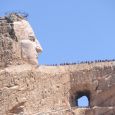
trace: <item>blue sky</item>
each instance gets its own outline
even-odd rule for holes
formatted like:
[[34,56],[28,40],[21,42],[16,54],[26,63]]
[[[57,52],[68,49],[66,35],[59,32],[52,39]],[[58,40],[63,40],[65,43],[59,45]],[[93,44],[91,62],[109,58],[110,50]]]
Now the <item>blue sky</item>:
[[115,47],[115,0],[28,0],[1,0],[0,5],[0,16],[4,15],[4,13],[9,12],[16,11],[27,12],[29,15],[28,19],[36,34],[42,46],[44,51],[43,52],[40,56],[39,59],[39,63],[44,64],[51,64],[67,62],[76,62],[84,60],[112,59],[115,58],[115,51],[114,53]]

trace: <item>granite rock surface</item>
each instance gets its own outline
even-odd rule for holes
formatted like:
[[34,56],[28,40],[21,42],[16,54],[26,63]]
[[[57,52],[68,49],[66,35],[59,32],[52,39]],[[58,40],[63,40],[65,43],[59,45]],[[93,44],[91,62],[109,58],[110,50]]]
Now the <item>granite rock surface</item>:
[[[31,27],[27,21],[20,15],[15,14],[11,14],[0,19],[0,115],[115,115],[115,61],[109,61],[93,63],[87,63],[71,65],[56,66],[52,66],[38,65],[37,58],[38,54],[43,50],[40,44],[37,40]],[[87,96],[89,102],[89,106],[85,107],[79,107],[77,101],[81,96]]]

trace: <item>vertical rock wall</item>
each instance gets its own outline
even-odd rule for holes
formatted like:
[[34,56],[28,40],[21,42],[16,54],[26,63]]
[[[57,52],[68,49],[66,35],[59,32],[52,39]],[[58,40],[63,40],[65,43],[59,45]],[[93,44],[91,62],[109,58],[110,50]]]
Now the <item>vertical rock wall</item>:
[[[37,68],[33,68],[33,66],[24,64],[24,65],[11,66],[0,70],[0,115],[55,115],[114,115],[115,111],[115,89],[114,91],[115,85],[115,62],[104,62],[106,63],[102,63],[92,64],[90,65],[86,64],[63,66],[41,66]],[[90,104],[88,108],[77,107],[75,104],[75,100],[79,92],[88,93],[85,91],[89,91]]]

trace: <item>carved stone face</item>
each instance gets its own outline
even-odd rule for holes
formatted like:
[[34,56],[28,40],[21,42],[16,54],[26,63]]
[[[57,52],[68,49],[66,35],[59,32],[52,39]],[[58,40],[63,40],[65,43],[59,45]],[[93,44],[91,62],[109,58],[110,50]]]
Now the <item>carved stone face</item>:
[[41,51],[42,53],[42,48],[40,44],[35,36],[35,35],[31,27],[27,21],[25,20],[20,20],[22,21],[17,21],[13,23],[14,27],[15,36],[17,37],[19,41],[18,42],[20,43],[21,51],[21,56],[23,60],[31,64],[36,65],[38,64],[38,55]]
[[35,36],[35,35],[30,25],[22,16],[15,14],[9,14],[11,15],[1,18],[0,19],[0,68],[6,67],[12,65],[18,65],[27,63],[35,65],[38,65],[38,54],[42,52],[42,48],[40,44]]

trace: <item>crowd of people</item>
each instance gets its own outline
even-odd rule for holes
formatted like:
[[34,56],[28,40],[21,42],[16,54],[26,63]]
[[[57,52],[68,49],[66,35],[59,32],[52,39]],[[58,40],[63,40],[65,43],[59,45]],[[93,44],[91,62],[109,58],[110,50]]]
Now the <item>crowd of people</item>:
[[67,62],[59,64],[49,64],[51,65],[47,64],[49,65],[46,64],[46,66],[57,66],[62,65],[60,66],[69,65],[84,64],[89,64],[101,62],[110,62],[115,61],[115,59],[108,59],[110,60],[106,59],[104,60],[100,60],[88,61],[84,61],[71,63]]

